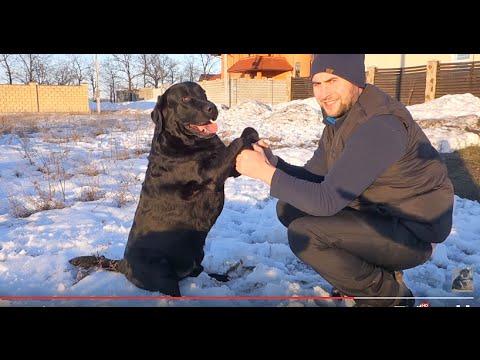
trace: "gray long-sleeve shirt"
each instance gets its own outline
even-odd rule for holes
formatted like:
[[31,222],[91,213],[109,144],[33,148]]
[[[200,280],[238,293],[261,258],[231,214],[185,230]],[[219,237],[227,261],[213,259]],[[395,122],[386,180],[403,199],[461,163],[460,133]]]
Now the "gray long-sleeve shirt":
[[[381,115],[373,118],[364,124],[349,138],[341,155],[327,174],[325,151],[321,145],[315,152],[312,158],[302,167],[290,165],[279,157],[271,184],[270,195],[314,216],[331,216],[343,209],[373,183],[375,179],[404,155],[406,150],[407,134],[403,124],[392,115]],[[325,125],[334,126],[336,132],[342,123],[337,121],[335,125]]]

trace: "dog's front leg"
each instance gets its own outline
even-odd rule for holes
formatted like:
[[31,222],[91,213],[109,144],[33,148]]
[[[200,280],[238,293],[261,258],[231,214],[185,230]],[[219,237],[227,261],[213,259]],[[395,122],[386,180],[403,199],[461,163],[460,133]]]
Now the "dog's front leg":
[[236,158],[243,149],[253,149],[252,144],[258,141],[259,137],[257,131],[250,127],[246,127],[242,133],[240,138],[235,139],[211,164],[211,169],[214,175],[216,182],[222,183],[230,176],[237,177],[241,175],[236,171],[235,166]]
[[215,159],[209,166],[209,172],[214,180],[214,181],[218,183],[222,183],[230,176],[239,176],[240,174],[236,175],[235,164],[236,158],[241,151],[245,148],[249,146],[245,138],[240,137],[231,142]]

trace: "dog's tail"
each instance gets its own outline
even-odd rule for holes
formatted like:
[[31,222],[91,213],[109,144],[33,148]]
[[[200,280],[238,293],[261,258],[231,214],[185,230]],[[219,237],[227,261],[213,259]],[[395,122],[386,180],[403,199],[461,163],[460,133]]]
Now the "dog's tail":
[[69,263],[75,266],[80,267],[84,269],[99,268],[104,269],[110,271],[123,273],[123,264],[124,260],[117,260],[109,259],[103,256],[81,256],[69,260]]

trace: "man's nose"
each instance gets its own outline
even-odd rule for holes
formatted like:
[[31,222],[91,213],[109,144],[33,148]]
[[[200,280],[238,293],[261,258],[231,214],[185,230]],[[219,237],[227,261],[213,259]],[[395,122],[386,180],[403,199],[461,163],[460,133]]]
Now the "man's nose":
[[319,86],[318,86],[316,90],[317,90],[317,96],[321,101],[327,99],[331,94],[329,87],[323,84]]

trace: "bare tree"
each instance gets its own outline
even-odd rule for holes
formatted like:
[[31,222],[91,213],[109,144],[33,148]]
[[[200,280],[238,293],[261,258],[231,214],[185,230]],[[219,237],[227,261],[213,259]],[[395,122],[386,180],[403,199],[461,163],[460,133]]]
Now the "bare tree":
[[17,57],[20,66],[19,71],[20,81],[26,84],[35,81],[40,84],[47,84],[51,83],[51,74],[50,63],[51,59],[50,55],[36,54],[21,54]]
[[14,69],[15,63],[15,56],[12,54],[0,54],[0,64],[3,69],[4,69],[5,75],[9,84],[13,84],[14,75],[15,75]]
[[73,84],[75,80],[74,79],[73,72],[71,67],[69,61],[63,60],[56,63],[52,74],[53,82],[58,85],[71,85]]
[[217,56],[210,54],[200,54],[199,56],[202,70],[202,74],[210,74],[213,66],[217,64],[218,60]]
[[106,83],[109,93],[110,102],[116,102],[116,87],[118,83],[118,73],[115,64],[111,58],[108,58],[102,62],[101,73],[103,81]]
[[196,81],[197,81],[199,77],[202,70],[197,63],[196,58],[193,56],[188,56],[183,63],[183,78],[182,80],[195,82]]
[[36,54],[21,54],[17,56],[21,67],[20,72],[21,81],[25,84],[35,81],[35,66],[36,58],[40,55]]
[[113,54],[113,60],[116,66],[119,75],[126,81],[129,94],[131,96],[134,85],[134,79],[138,77],[141,74],[138,69],[135,63],[133,54]]
[[48,85],[52,83],[52,73],[53,73],[51,65],[51,55],[42,55],[37,56],[34,66],[35,79],[38,84],[43,84]]
[[89,83],[91,91],[90,96],[91,100],[95,98],[96,90],[96,79],[94,65],[91,66],[86,68],[85,77],[86,75],[86,81]]
[[140,74],[142,75],[143,81],[143,88],[147,87],[147,77],[148,71],[151,55],[147,54],[141,54],[138,56],[138,60],[140,69]]
[[170,57],[167,66],[167,78],[169,83],[172,84],[182,81],[182,75],[181,71],[179,67],[180,63],[176,60],[175,60],[171,58]]
[[81,83],[87,80],[89,70],[92,66],[88,64],[85,58],[78,55],[71,55],[70,58],[72,76],[76,84],[81,85]]
[[171,68],[172,59],[168,55],[160,54],[150,54],[148,57],[146,77],[147,83],[157,88],[165,83],[169,75],[169,72]]

